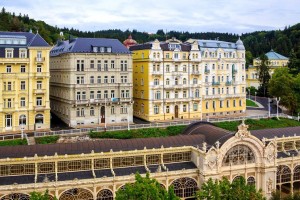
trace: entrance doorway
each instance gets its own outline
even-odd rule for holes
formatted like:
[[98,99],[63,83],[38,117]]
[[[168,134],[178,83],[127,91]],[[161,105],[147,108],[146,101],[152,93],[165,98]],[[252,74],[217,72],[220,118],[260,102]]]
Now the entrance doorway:
[[178,118],[179,116],[178,109],[178,105],[176,105],[175,108],[175,118]]
[[100,114],[101,116],[101,123],[105,123],[105,106],[103,106],[102,105]]

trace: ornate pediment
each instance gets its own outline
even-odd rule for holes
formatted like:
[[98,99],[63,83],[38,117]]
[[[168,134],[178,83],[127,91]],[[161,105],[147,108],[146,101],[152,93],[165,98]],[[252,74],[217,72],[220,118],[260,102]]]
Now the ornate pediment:
[[238,126],[238,130],[236,134],[235,135],[237,138],[242,139],[246,137],[248,137],[252,134],[248,131],[248,127],[250,127],[244,123],[244,119],[242,122],[243,123]]

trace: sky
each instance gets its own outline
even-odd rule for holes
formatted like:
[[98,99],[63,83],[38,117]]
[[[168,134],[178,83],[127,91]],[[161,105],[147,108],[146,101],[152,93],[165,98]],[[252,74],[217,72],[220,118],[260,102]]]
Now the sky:
[[300,0],[197,0],[47,0],[0,0],[0,6],[5,7],[7,11],[17,13],[28,14],[30,18],[37,20],[42,20],[51,25],[61,27],[75,28],[84,31],[91,31],[113,29],[130,30],[134,29],[151,33],[156,33],[157,29],[194,32],[206,32],[210,31],[235,33],[239,34],[249,32],[264,30],[275,30],[282,29],[286,26],[293,25],[300,22]]

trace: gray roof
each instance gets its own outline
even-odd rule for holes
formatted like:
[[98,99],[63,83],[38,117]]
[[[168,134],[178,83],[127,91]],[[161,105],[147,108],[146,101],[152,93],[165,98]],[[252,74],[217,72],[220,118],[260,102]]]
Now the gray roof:
[[201,49],[202,48],[216,48],[233,49],[237,49],[237,45],[234,43],[222,41],[214,40],[196,40],[198,43]]
[[58,42],[58,43],[50,52],[50,56],[57,56],[61,54],[68,53],[94,53],[93,51],[93,47],[110,47],[111,49],[111,53],[118,54],[129,54],[131,53],[120,41],[116,39],[98,38],[74,38],[74,39],[63,41]]
[[25,45],[17,44],[0,44],[0,47],[47,47],[51,46],[38,34],[39,33],[35,34],[28,32],[0,32],[0,38],[14,38],[21,39],[26,38],[26,42],[27,41]]
[[288,58],[284,56],[273,51],[273,48],[271,51],[265,54],[268,58],[270,60],[288,60]]

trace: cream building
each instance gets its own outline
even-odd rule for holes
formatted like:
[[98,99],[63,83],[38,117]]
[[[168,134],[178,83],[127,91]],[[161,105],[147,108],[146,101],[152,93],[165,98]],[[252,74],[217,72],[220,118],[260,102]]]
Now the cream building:
[[216,127],[208,123],[199,122],[186,128],[183,135],[170,137],[103,141],[89,141],[80,143],[43,145],[14,147],[0,147],[0,200],[12,199],[17,200],[29,200],[28,194],[33,191],[44,192],[47,188],[51,195],[56,197],[60,200],[79,200],[83,199],[90,200],[113,200],[117,191],[123,188],[125,183],[134,182],[134,173],[138,172],[144,176],[149,171],[151,177],[156,179],[166,188],[172,185],[177,196],[183,199],[194,199],[194,194],[208,178],[220,179],[224,176],[233,181],[242,176],[246,178],[248,184],[253,184],[261,190],[268,199],[276,188],[282,191],[282,194],[300,190],[300,158],[299,154],[300,144],[300,127],[258,130],[249,132],[245,124],[240,125],[237,132],[230,132]]
[[118,40],[114,39],[86,38],[76,38],[65,41],[59,41],[57,45],[51,50],[50,67],[51,74],[50,87],[51,109],[59,118],[72,127],[96,125],[103,124],[132,122],[132,57],[130,51],[125,47]]
[[[271,76],[274,72],[275,69],[288,66],[289,58],[286,57],[277,53],[272,50],[271,51],[265,54],[267,56],[268,60],[268,65],[270,66],[270,70],[269,72]],[[259,58],[257,58],[253,60],[253,65],[250,65],[247,70],[247,87],[251,87],[252,86],[256,88],[258,88],[260,84],[258,79],[257,68],[259,65],[260,67],[261,62]]]
[[184,43],[181,41],[173,38],[163,42],[157,40],[147,43],[129,47],[133,53],[134,99],[135,103],[134,108],[134,115],[148,121],[159,121],[177,119],[186,119],[190,118],[199,119],[203,117],[222,115],[229,115],[242,113],[246,110],[245,97],[245,49],[241,39],[234,43],[212,40],[197,40],[191,39]]
[[0,133],[24,130],[29,130],[50,129],[50,114],[49,91],[49,80],[50,76],[49,71],[49,52],[51,48],[45,40],[38,34],[34,34],[30,32],[0,32],[0,99]]

